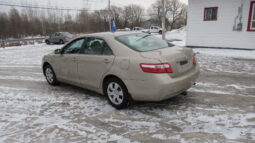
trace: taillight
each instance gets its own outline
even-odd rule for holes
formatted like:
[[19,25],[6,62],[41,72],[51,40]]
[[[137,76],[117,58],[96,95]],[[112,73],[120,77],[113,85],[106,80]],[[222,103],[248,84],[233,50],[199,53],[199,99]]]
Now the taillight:
[[152,73],[173,73],[173,71],[171,65],[168,63],[162,63],[160,64],[140,64],[140,66],[143,72]]
[[196,55],[194,53],[192,60],[193,65],[196,65],[197,63]]
[[68,39],[69,37],[68,36],[64,36],[64,39]]

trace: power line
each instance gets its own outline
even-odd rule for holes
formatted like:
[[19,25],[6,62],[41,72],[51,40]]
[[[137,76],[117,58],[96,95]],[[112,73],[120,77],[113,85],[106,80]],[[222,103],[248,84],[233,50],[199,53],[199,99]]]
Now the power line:
[[101,10],[94,10],[80,9],[63,8],[51,7],[36,6],[22,5],[16,4],[4,3],[0,3],[1,6],[7,6],[14,7],[29,8],[38,9],[53,10],[68,11],[103,11]]

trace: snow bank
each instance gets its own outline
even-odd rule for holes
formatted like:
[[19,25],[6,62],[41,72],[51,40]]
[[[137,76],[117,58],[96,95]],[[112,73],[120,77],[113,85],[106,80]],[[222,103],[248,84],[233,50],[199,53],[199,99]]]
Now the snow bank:
[[227,57],[237,58],[248,59],[255,59],[255,50],[243,50],[227,49],[221,49],[205,48],[195,48],[194,51],[204,55],[216,56]]
[[171,41],[172,41],[171,43],[175,45],[182,46],[186,46],[186,27],[182,27],[182,28],[174,30],[171,31],[166,33],[166,40]]

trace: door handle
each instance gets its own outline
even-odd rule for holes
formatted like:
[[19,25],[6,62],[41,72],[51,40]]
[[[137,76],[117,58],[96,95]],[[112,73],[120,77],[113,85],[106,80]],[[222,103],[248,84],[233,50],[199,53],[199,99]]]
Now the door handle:
[[108,59],[104,59],[104,63],[108,64],[109,62],[110,64],[110,60]]

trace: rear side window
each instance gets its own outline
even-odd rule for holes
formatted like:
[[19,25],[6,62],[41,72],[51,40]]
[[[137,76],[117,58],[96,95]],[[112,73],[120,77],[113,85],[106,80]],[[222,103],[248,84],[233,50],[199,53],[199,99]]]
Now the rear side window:
[[64,36],[73,37],[73,35],[68,32],[64,32],[63,34]]
[[55,33],[55,37],[61,36],[60,35],[60,33]]
[[83,52],[84,54],[91,55],[113,55],[113,52],[112,51],[106,42],[102,39],[91,37],[90,36],[87,40],[87,43],[85,48]]
[[168,43],[165,41],[157,37],[153,36],[149,34],[145,34],[141,33],[142,34],[132,34],[119,36],[115,38],[118,41],[127,46],[136,51],[143,52],[155,50],[159,49],[166,48],[168,47]]

